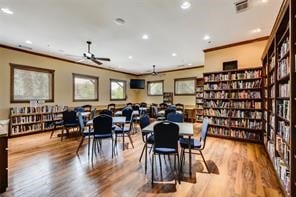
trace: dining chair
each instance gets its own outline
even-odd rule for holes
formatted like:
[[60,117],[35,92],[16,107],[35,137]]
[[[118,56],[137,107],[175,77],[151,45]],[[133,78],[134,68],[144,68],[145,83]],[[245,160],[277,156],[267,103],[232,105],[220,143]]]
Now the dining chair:
[[176,106],[176,111],[183,113],[184,113],[184,108],[185,110],[184,105],[185,104],[178,103],[174,106]]
[[[144,144],[139,160],[140,163],[144,152],[147,147],[148,149],[148,145],[150,145],[150,148],[152,148],[154,143],[154,135],[150,133],[144,132],[143,129],[144,128],[150,124],[150,119],[148,115],[145,115],[140,117],[140,126],[142,133],[142,139],[144,143]],[[145,162],[147,162],[146,160]]]
[[[112,127],[112,117],[107,115],[105,115],[103,114],[98,116],[93,119],[93,130],[92,134],[93,138],[92,151],[92,159],[93,161],[93,157],[94,151],[96,155],[96,153],[97,149],[99,152],[102,147],[100,142],[104,139],[111,139],[112,145],[112,159],[114,155],[114,145],[115,147],[114,141]],[[98,141],[100,145],[99,147],[98,145]]]
[[63,114],[63,126],[61,136],[61,142],[63,139],[64,133],[64,129],[66,129],[67,133],[69,133],[69,129],[79,128],[78,120],[77,117],[77,113],[74,111],[64,111]]
[[84,106],[80,106],[84,109],[84,112],[91,112],[92,108],[92,106],[90,105],[82,105]]
[[176,112],[177,111],[174,111],[167,114],[167,120],[173,122],[184,122],[184,115]]
[[143,102],[141,102],[140,105],[140,107],[146,108],[147,107],[147,103]]
[[107,115],[112,117],[112,111],[107,109],[105,109],[101,111],[100,114],[101,115]]
[[[189,143],[190,143],[191,149],[191,154],[194,154],[201,155],[203,161],[205,165],[208,172],[210,173],[209,169],[202,152],[204,149],[206,144],[206,140],[208,131],[208,119],[206,118],[204,118],[202,125],[201,135],[200,136],[200,140],[194,139],[190,139],[190,142],[188,138],[180,138],[179,142],[181,147],[181,165],[180,169],[182,172],[183,162],[185,162],[185,153],[189,153],[190,152],[185,152],[186,149],[189,149]],[[198,152],[192,152],[193,150]],[[190,154],[189,156],[191,156]]]
[[[179,126],[176,124],[172,122],[166,121],[162,121],[164,122],[157,123],[154,127],[154,143],[152,161],[152,187],[154,183],[154,165],[155,155],[158,155],[159,157],[160,172],[162,172],[161,155],[166,155],[171,156],[169,155],[174,155],[174,165],[175,181],[175,185],[176,183],[178,178],[179,160],[178,145],[179,133]],[[176,167],[176,160],[177,158],[178,167]]]
[[108,103],[107,109],[112,111],[112,116],[113,116],[115,112],[116,106],[114,103],[110,103],[109,105]]
[[52,127],[50,138],[52,138],[52,137],[54,133],[57,129],[59,126],[59,128],[63,127],[64,122],[61,118],[61,120],[57,119],[55,119],[55,115],[53,111],[51,111],[51,114],[50,114],[52,122],[51,121]]
[[81,137],[81,139],[76,151],[76,154],[78,154],[79,150],[81,147],[84,141],[85,137],[88,137],[88,155],[90,151],[90,136],[92,135],[93,129],[89,130],[89,128],[85,127],[84,121],[83,117],[81,113],[78,113],[78,118],[79,126]]
[[[132,127],[133,122],[132,119],[133,115],[132,114],[132,109],[127,108],[127,110],[123,110],[122,115],[126,117],[126,121],[123,125],[119,126],[115,126],[114,130],[115,136],[115,144],[117,147],[117,140],[118,136],[122,136],[124,142],[124,137],[128,137],[133,148],[134,148],[133,141],[131,137]],[[123,145],[124,148],[124,143]]]

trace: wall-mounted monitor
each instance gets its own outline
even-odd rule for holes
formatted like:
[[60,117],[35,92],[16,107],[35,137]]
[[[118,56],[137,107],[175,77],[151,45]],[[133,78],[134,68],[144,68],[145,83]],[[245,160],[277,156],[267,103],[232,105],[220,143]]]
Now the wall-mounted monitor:
[[130,82],[130,89],[145,89],[145,80],[141,79],[131,79]]

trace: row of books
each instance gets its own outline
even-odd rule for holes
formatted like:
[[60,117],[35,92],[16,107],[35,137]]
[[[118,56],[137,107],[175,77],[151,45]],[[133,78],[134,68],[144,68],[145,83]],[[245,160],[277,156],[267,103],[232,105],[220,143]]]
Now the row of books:
[[290,119],[290,101],[288,100],[279,100],[277,101],[278,107],[278,114],[280,117],[285,119],[288,120]]
[[18,134],[27,133],[31,132],[38,131],[42,130],[42,124],[40,123],[38,124],[24,125],[20,125],[12,127],[11,130],[11,134],[14,135]]
[[283,185],[283,186],[287,192],[288,193],[290,193],[290,190],[289,190],[291,182],[290,184],[290,175],[289,168],[286,166],[284,161],[279,157],[275,157],[274,159],[274,163],[275,169]]
[[260,88],[261,86],[261,79],[253,81],[250,82],[248,81],[249,82],[241,81],[233,81],[231,84],[231,88],[233,89],[237,89],[252,88]]
[[[208,117],[209,121],[209,124],[214,125],[224,126],[237,127],[243,127],[247,129],[254,129],[258,130],[262,129],[262,121],[255,120],[243,119],[234,120],[223,117]],[[205,118],[207,115],[204,114]]]
[[286,84],[279,84],[279,97],[290,97],[290,93],[289,88],[290,84],[288,83],[284,83]]
[[240,118],[257,119],[262,119],[262,112],[260,111],[252,111],[240,110],[230,109],[232,110],[224,109],[204,109],[204,115],[209,116],[214,116],[228,118]]
[[204,90],[214,90],[221,89],[219,90],[226,89],[230,89],[230,85],[227,83],[211,83],[209,84],[205,84],[204,86]]
[[286,143],[290,143],[290,126],[284,121],[278,121],[278,132],[277,134],[281,137],[283,138]]
[[261,92],[259,91],[255,91],[247,90],[249,91],[244,90],[240,92],[232,92],[230,93],[226,91],[207,92],[204,93],[204,98],[209,99],[261,99]]
[[275,66],[275,56],[274,54],[271,58],[269,68],[270,66],[271,71]]
[[230,103],[230,107],[234,108],[249,109],[261,109],[261,102],[251,101],[233,101]]
[[280,59],[284,57],[287,53],[289,50],[289,37],[287,37],[280,47],[279,57]]
[[203,97],[203,93],[199,92],[200,93],[196,93],[196,97],[198,98],[202,98]]
[[204,103],[204,107],[211,108],[209,107],[218,108],[228,108],[230,106],[230,102],[227,101],[227,102],[219,100],[215,101],[211,100],[209,101]]
[[196,99],[196,104],[202,104],[203,106],[203,99]]
[[279,61],[277,77],[277,79],[280,79],[286,76],[290,73],[290,68],[289,59],[288,57],[284,59],[280,61]]
[[270,91],[271,98],[275,98],[275,85],[272,85],[270,90],[271,92]]
[[281,158],[285,163],[288,166],[290,166],[290,151],[287,144],[285,143],[287,142],[284,142],[282,137],[277,135],[276,138],[276,146],[275,148],[277,152]]
[[12,117],[11,121],[12,125],[16,124],[27,123],[39,123],[41,120],[41,115],[35,115],[31,116],[20,116]]
[[232,80],[247,79],[260,78],[261,76],[261,70],[245,70],[247,71],[235,73],[231,74],[231,78]]
[[46,106],[34,107],[14,107],[10,109],[10,114],[13,115],[31,114],[34,113],[43,113],[58,112],[63,111],[67,108],[64,106],[53,105],[55,106],[44,105]]
[[196,92],[203,92],[203,87],[196,87]]
[[258,140],[259,142],[261,137],[260,134],[243,130],[231,129],[226,128],[210,127],[209,129],[209,133],[217,135],[232,137],[237,138],[253,140]]
[[220,81],[224,81],[229,80],[229,76],[228,73],[224,74],[220,73],[218,74],[211,74],[204,76],[204,80],[205,82]]

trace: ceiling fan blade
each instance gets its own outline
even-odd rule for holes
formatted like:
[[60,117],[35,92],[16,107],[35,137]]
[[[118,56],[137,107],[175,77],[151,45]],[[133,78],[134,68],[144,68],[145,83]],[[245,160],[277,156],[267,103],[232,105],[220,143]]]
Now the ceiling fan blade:
[[102,63],[94,58],[93,58],[90,60],[99,65],[102,65]]
[[109,58],[100,58],[96,57],[95,59],[97,60],[106,61],[111,61],[111,59]]

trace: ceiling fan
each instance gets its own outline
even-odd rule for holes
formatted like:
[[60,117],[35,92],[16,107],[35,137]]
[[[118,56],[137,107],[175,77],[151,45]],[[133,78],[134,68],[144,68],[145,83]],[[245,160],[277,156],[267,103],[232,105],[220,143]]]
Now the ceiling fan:
[[85,59],[90,60],[95,63],[99,65],[102,65],[103,63],[99,61],[111,61],[111,59],[109,58],[102,58],[96,57],[92,52],[91,54],[90,47],[92,43],[91,41],[88,41],[86,42],[88,46],[88,51],[85,53],[83,53],[83,57],[85,57],[77,62],[81,62],[85,60]]

